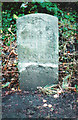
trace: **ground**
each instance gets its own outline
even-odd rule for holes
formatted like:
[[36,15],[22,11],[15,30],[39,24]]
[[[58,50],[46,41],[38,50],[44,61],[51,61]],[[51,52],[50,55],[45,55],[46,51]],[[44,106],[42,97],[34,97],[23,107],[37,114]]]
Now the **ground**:
[[18,118],[22,119],[23,118],[47,118],[45,119],[59,118],[57,119],[62,118],[60,119],[66,118],[72,120],[70,119],[74,119],[76,120],[78,116],[76,115],[78,115],[77,108],[77,103],[76,99],[77,97],[77,93],[75,92],[70,93],[69,91],[69,93],[65,93],[61,94],[58,98],[54,98],[53,95],[47,96],[48,95],[44,95],[38,92],[39,91],[35,91],[29,92],[31,91],[25,91],[21,92],[19,91],[12,93],[8,95],[7,92],[8,91],[3,91],[2,94],[2,118],[10,118],[10,119],[14,118],[14,119]]

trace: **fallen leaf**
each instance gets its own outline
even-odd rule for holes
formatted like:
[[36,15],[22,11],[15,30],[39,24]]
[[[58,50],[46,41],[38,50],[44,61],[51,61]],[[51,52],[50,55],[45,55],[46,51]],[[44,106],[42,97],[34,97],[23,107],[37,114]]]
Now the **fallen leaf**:
[[49,119],[50,119],[50,115],[49,115],[44,118]]
[[2,88],[9,86],[10,82],[5,83],[7,84],[2,85]]
[[47,106],[50,108],[53,106],[50,104]]
[[47,100],[43,99],[43,102],[47,102]]
[[8,95],[10,93],[7,91],[6,90],[5,95]]
[[12,78],[11,81],[14,81],[16,79]]
[[15,14],[13,14],[13,18],[17,19],[19,17]]
[[76,92],[76,88],[74,88],[75,93]]
[[60,94],[64,91],[61,90],[58,90],[57,93]]
[[15,91],[17,91],[13,88],[10,90]]
[[3,33],[2,29],[1,32],[2,33]]
[[21,92],[21,90],[18,86],[18,91]]
[[7,68],[7,66],[5,64],[4,70],[8,69]]
[[58,98],[59,96],[60,95],[56,94],[55,93],[54,98]]
[[52,107],[50,111],[53,111],[55,109],[53,108]]
[[17,62],[15,59],[14,61],[15,65]]
[[47,107],[47,106],[46,102],[43,106],[43,107]]
[[67,89],[68,87],[68,77],[70,80],[71,76],[72,75],[67,75],[63,80],[62,87],[63,89]]

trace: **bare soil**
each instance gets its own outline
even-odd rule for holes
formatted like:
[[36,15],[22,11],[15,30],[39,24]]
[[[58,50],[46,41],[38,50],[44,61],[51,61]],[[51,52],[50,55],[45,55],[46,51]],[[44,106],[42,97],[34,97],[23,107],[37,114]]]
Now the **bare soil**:
[[[29,92],[31,91],[26,91],[20,92],[18,91],[14,93],[8,94],[10,95],[6,94],[7,92],[8,91],[3,91],[2,94],[2,117],[3,119],[1,120],[4,120],[5,117],[5,120],[9,119],[13,119],[14,117],[14,120],[18,119],[21,120],[24,118],[26,118],[30,120],[33,118],[34,119],[46,119],[50,120],[50,119],[52,120],[53,118],[56,119],[63,119],[65,118],[70,120],[73,119],[77,120],[76,119],[78,118],[77,103],[77,98],[78,94],[75,92],[69,93],[65,93],[61,94],[58,98],[54,98],[53,95],[47,96],[49,95],[44,95],[38,92],[39,91],[35,91]],[[50,105],[48,108],[49,103]]]

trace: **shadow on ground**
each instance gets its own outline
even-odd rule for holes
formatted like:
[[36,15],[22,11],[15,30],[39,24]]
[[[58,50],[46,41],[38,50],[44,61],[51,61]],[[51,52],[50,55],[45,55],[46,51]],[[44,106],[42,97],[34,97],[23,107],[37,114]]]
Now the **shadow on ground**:
[[54,98],[53,95],[49,96],[41,94],[36,91],[34,92],[25,91],[21,92],[18,92],[12,93],[8,95],[5,96],[3,91],[2,102],[2,118],[10,118],[10,119],[14,118],[14,119],[18,118],[22,119],[23,118],[41,118],[45,119],[44,118],[48,119],[57,118],[68,118],[73,119],[71,118],[76,119],[77,117],[77,104],[76,97],[77,99],[77,94],[76,92],[70,93],[65,93],[60,95],[59,98]]

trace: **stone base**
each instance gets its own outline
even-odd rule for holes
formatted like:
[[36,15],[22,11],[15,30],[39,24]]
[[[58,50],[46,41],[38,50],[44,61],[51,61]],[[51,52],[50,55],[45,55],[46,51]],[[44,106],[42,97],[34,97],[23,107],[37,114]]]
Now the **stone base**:
[[58,76],[58,67],[54,67],[50,66],[52,67],[49,66],[35,65],[36,66],[32,65],[31,66],[23,67],[25,68],[21,70],[20,75],[20,79],[19,77],[20,81],[20,88],[23,90],[37,90],[35,89],[39,86],[43,87],[47,85],[52,85],[50,84],[58,83],[58,78],[57,80]]

